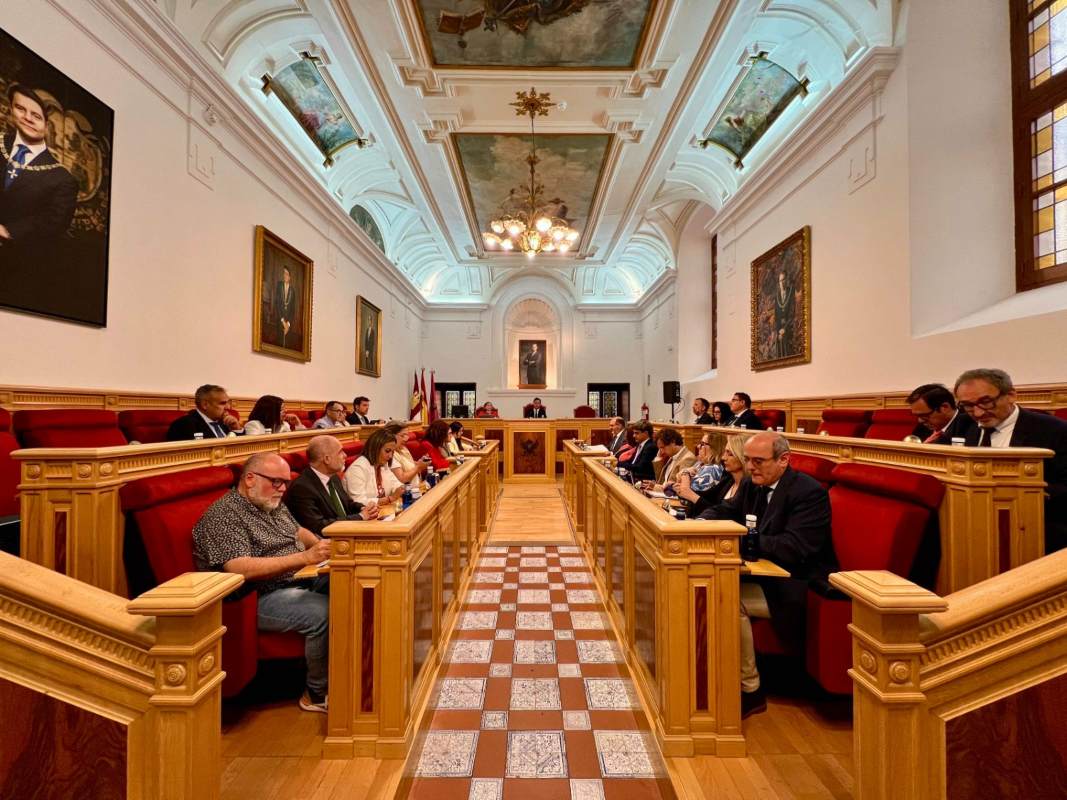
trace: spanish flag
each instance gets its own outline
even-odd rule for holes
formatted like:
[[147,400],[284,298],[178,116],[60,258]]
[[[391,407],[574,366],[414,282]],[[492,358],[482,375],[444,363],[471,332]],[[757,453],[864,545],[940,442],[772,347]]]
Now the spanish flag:
[[414,381],[412,393],[410,400],[410,404],[409,421],[421,417],[423,406],[423,398],[419,386],[417,371],[414,376]]

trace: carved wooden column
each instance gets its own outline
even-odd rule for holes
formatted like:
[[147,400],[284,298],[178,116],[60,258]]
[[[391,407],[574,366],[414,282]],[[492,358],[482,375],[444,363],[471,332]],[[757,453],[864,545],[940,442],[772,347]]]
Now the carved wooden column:
[[831,584],[852,597],[853,668],[849,671],[854,683],[854,757],[856,768],[855,795],[862,800],[928,800],[921,789],[925,785],[924,756],[935,743],[927,741],[929,727],[921,723],[927,709],[927,699],[920,687],[920,659],[926,648],[920,642],[919,615],[945,610],[949,606],[946,600],[892,573],[881,571],[859,571],[832,574]]
[[171,800],[210,800],[219,796],[221,775],[221,684],[225,674],[221,671],[222,599],[244,582],[239,576],[226,573],[186,573],[140,596],[127,604],[127,611],[132,614],[155,617],[155,643],[148,652],[155,665],[155,691],[147,702],[154,711],[146,715],[146,720],[154,720],[155,733],[148,738],[147,746],[156,752],[146,755],[146,763],[153,765],[159,791],[148,795]]

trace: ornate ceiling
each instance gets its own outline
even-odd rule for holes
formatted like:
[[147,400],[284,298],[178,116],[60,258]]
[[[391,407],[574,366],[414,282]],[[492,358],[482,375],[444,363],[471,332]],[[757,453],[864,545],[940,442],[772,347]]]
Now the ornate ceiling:
[[[193,48],[282,142],[288,152],[347,212],[359,204],[360,231],[378,229],[389,261],[429,304],[486,304],[514,278],[537,274],[562,286],[577,305],[634,305],[673,274],[680,233],[700,203],[719,211],[752,176],[770,165],[789,138],[868,57],[892,45],[897,0],[360,0],[134,0]],[[480,233],[490,212],[522,169],[528,122],[510,107],[516,91],[533,86],[565,105],[536,123],[547,193],[567,199],[570,217],[579,219],[583,235],[576,251],[529,261],[520,256],[484,252]],[[806,94],[791,102],[737,167],[734,156],[718,146],[701,148],[758,52],[806,83]],[[291,111],[293,93],[305,92],[314,106]]]

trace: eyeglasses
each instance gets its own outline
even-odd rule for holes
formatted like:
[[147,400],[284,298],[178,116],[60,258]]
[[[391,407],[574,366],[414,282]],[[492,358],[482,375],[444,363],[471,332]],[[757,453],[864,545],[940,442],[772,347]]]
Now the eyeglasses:
[[777,458],[751,457],[745,456],[744,461],[751,466],[758,469],[765,463],[777,461]]
[[974,402],[962,401],[957,401],[957,409],[968,414],[972,413],[975,408],[981,409],[983,411],[993,411],[997,403],[1004,395],[1003,391],[995,397],[983,397]]
[[279,478],[256,472],[251,473],[268,481],[269,481],[273,489],[278,490],[286,488],[291,483],[291,479],[283,478]]

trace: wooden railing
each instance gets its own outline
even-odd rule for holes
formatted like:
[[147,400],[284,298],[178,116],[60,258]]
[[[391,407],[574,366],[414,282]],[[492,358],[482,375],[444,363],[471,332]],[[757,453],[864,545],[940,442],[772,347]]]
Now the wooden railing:
[[[850,462],[902,469],[933,475],[945,484],[946,492],[939,510],[941,559],[937,590],[945,595],[1041,557],[1044,553],[1044,498],[1043,459],[1052,455],[1051,451],[1035,448],[966,448],[869,439],[786,433],[792,451],[826,458],[837,463]],[[661,425],[678,429],[691,447],[704,434],[750,436],[756,431],[695,426]]]
[[0,727],[0,798],[38,797],[43,783],[48,783],[50,797],[127,798],[134,800],[210,800],[219,796],[221,771],[221,684],[225,674],[220,670],[221,600],[243,582],[239,576],[220,573],[186,573],[130,601],[0,552],[0,706],[4,723]]
[[[118,496],[122,486],[137,479],[201,467],[241,463],[255,452],[289,452],[305,450],[310,439],[324,431],[310,430],[284,434],[100,448],[40,448],[15,451],[12,456],[21,462],[20,504],[22,557],[113,593],[125,595],[128,590],[123,561],[124,519]],[[367,438],[375,427],[332,428],[329,433],[344,442]]]
[[[664,755],[684,757],[699,754],[742,756],[746,753],[740,715],[739,595],[741,564],[738,540],[744,529],[728,521],[676,521],[604,466],[600,459],[580,457],[571,443],[566,451],[584,518],[578,537],[601,590]],[[567,498],[573,514],[575,501]]]
[[[590,441],[599,436],[606,436],[611,421],[606,418],[520,419],[474,418],[454,420],[463,424],[465,435],[477,439],[494,440],[500,442],[499,458],[505,480],[513,482],[542,482],[556,480],[557,464],[561,469],[564,459],[562,442],[572,439]],[[533,462],[543,455],[543,462],[535,469],[525,457],[527,447],[534,456]]]
[[393,522],[339,522],[327,527],[324,533],[332,542],[330,573],[330,700],[323,756],[329,758],[372,756],[376,758],[405,758],[457,616],[460,604],[487,535],[489,520],[481,496],[494,491],[496,443],[490,443],[484,451],[469,459]]
[[1061,551],[942,598],[886,572],[850,572],[831,575],[831,583],[852,597],[854,711],[855,797],[860,800],[960,800],[983,797],[1067,798],[1067,737],[1062,724],[1067,705],[1067,551]]

